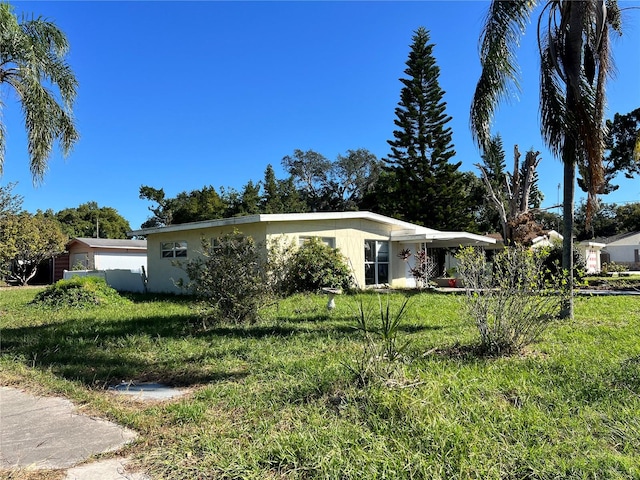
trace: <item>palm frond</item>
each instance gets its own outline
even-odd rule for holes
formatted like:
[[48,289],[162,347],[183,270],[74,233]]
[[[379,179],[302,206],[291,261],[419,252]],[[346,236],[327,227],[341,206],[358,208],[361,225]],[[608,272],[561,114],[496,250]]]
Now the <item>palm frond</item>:
[[490,130],[495,110],[500,102],[509,98],[514,89],[519,90],[518,80],[519,72],[516,59],[516,51],[529,19],[535,2],[531,1],[502,1],[494,0],[491,4],[481,37],[480,56],[482,71],[473,98],[470,117],[471,130],[474,139],[483,150],[488,146],[491,138]]
[[556,67],[557,63],[554,57],[554,47],[544,42],[541,47],[540,107],[541,125],[541,133],[546,145],[556,157],[560,157],[565,146],[565,134],[574,122],[572,118],[572,112],[568,112],[566,107],[564,83]]
[[[21,105],[27,132],[31,171],[34,183],[41,181],[47,168],[47,160],[51,154],[54,142],[58,142],[63,154],[67,155],[79,137],[71,110],[76,97],[78,84],[74,74],[65,59],[69,46],[66,36],[55,24],[42,18],[18,20],[9,4],[0,3],[0,32],[3,40],[0,44],[0,82],[11,86],[17,95]],[[4,157],[4,126],[0,123],[0,174]]]
[[556,155],[561,153],[563,161],[575,164],[584,175],[588,187],[587,222],[597,207],[597,192],[601,190],[604,180],[603,156],[605,145],[605,124],[604,120],[606,92],[606,82],[612,71],[609,36],[610,28],[607,7],[603,0],[589,0],[578,2],[551,2],[546,10],[548,20],[546,32],[538,31],[541,54],[541,115],[543,134],[546,143]]
[[27,20],[24,17],[20,23],[23,31],[32,41],[35,46],[42,50],[50,51],[57,57],[63,57],[68,54],[70,46],[64,33],[52,22],[44,19],[40,17],[36,19]]

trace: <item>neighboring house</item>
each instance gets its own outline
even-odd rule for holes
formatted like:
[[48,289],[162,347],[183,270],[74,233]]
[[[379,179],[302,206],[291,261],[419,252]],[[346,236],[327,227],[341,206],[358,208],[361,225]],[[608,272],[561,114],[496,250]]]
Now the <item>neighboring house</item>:
[[[606,244],[592,241],[583,241],[573,245],[576,250],[584,260],[585,264],[585,269],[587,274],[597,274],[601,272],[601,266],[602,262],[601,258],[602,250]],[[550,247],[556,245],[561,245],[563,241],[563,236],[554,230],[549,230],[543,235],[533,238],[531,242],[531,248]],[[487,235],[496,239],[496,243],[492,250],[497,250],[505,247],[500,233],[496,233]]]
[[29,283],[34,284],[52,284],[64,278],[64,272],[74,269],[116,269],[131,270],[142,273],[143,269],[146,269],[146,240],[110,239],[82,238],[72,238],[66,245],[66,251],[43,263],[39,267],[37,276]]
[[147,240],[112,239],[96,238],[73,238],[66,246],[67,250],[68,266],[63,272],[62,278],[66,279],[75,276],[98,276],[104,278],[108,285],[119,291],[138,292],[144,292],[147,261]]
[[69,255],[69,270],[77,270],[81,269],[92,270],[129,270],[141,272],[147,267],[147,240],[116,239],[94,238],[75,238],[67,243],[66,248]]
[[536,237],[531,240],[531,248],[551,247],[558,244],[562,244],[563,240],[563,236],[554,230],[550,230],[542,235]]
[[[542,235],[532,238],[530,245],[533,248],[549,247],[559,243],[561,244],[563,240],[563,236],[554,230],[548,230]],[[504,248],[504,242],[502,238],[502,234],[496,232],[485,235],[496,240],[496,243],[488,249],[495,250],[500,250]]]
[[630,270],[640,270],[640,232],[636,231],[618,235],[601,240],[605,245],[603,252],[606,257],[606,261],[628,266]]
[[265,245],[272,240],[283,237],[299,245],[311,237],[317,237],[332,247],[338,248],[347,259],[358,287],[389,285],[393,287],[413,287],[415,283],[409,272],[409,265],[397,256],[404,249],[410,249],[413,253],[422,248],[450,248],[469,245],[485,246],[495,244],[495,239],[465,232],[446,232],[434,230],[369,212],[355,212],[271,214],[254,215],[166,226],[132,231],[128,235],[147,236],[147,292],[181,292],[175,283],[179,279],[188,280],[184,271],[175,265],[176,261],[187,261],[200,255],[202,240],[211,240],[236,230]]

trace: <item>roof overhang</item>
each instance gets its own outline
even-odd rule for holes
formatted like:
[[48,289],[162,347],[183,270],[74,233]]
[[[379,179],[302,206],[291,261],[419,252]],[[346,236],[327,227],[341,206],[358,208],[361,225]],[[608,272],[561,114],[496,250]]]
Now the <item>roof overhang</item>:
[[258,223],[304,221],[357,219],[370,221],[392,226],[390,241],[409,243],[416,243],[423,242],[433,244],[434,247],[453,248],[461,246],[482,246],[495,244],[496,240],[490,237],[464,232],[443,232],[367,211],[351,211],[349,212],[325,212],[274,214],[260,214],[180,224],[136,230],[127,233],[131,236],[146,236],[151,234],[177,232],[215,227],[235,226]]
[[585,247],[594,248],[600,248],[600,249],[604,248],[608,245],[604,243],[593,242],[589,241],[583,241],[578,244]]
[[438,232],[431,229],[393,218],[367,211],[350,211],[346,212],[320,212],[276,214],[259,214],[204,221],[187,223],[143,229],[128,232],[128,236],[145,236],[150,234],[176,232],[215,227],[219,227],[271,222],[309,221],[355,219],[368,220],[379,223],[401,228],[403,232],[414,232],[418,229],[427,232]]
[[422,242],[431,244],[434,247],[449,248],[453,248],[461,246],[484,246],[496,244],[496,239],[486,236],[479,235],[466,232],[445,232],[435,231],[421,232],[417,231],[412,233],[402,232],[392,232],[390,240],[405,243],[411,243]]
[[70,240],[66,245],[67,249],[73,245],[80,244],[89,248],[117,250],[138,250],[144,253],[147,249],[146,240],[111,239],[103,239],[81,238],[77,237]]

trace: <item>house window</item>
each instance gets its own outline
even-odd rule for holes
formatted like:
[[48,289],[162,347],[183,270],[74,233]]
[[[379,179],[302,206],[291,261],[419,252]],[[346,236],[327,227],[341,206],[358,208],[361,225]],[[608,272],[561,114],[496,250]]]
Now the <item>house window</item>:
[[71,270],[78,270],[89,269],[89,257],[88,253],[74,253],[71,260],[70,264]]
[[187,241],[181,241],[179,242],[163,242],[161,245],[161,254],[162,258],[182,258],[187,257]]
[[335,248],[335,238],[331,237],[321,237],[305,236],[301,236],[298,238],[298,242],[299,246],[301,246],[305,244],[311,240],[312,238],[316,238],[323,244],[329,247],[334,248]]
[[364,248],[365,264],[365,285],[374,285],[385,284],[389,282],[389,242],[383,241],[365,240]]
[[210,254],[213,254],[221,251],[222,247],[221,241],[219,237],[214,237],[216,238],[211,238],[210,243]]

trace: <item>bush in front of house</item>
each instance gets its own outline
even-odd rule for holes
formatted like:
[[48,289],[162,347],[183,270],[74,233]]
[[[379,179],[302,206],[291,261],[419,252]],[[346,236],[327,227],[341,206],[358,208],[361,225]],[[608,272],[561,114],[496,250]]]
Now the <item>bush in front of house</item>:
[[268,277],[268,267],[264,249],[250,236],[246,236],[237,231],[215,239],[213,243],[203,240],[201,255],[185,263],[180,265],[188,275],[189,282],[178,282],[182,287],[202,301],[210,310],[209,316],[234,323],[254,323],[258,318],[259,311],[272,297],[272,289]]
[[189,282],[177,282],[187,292],[197,297],[207,308],[207,317],[237,323],[254,323],[259,317],[259,310],[277,296],[303,292],[317,292],[323,287],[349,289],[352,284],[352,276],[345,257],[338,250],[323,244],[318,238],[311,239],[297,250],[288,242],[272,242],[269,246],[269,260],[266,248],[251,237],[236,231],[216,239],[213,243],[203,240],[201,254],[186,262],[176,263],[187,272]]
[[287,273],[285,283],[286,291],[291,294],[305,292],[318,292],[324,287],[339,288],[345,290],[350,289],[353,284],[353,278],[345,256],[341,254],[338,249],[330,247],[317,238],[311,238],[306,242],[291,256],[290,263]]
[[566,289],[562,288],[563,276],[559,274],[550,278],[544,263],[547,257],[545,252],[531,249],[521,246],[507,247],[494,256],[492,265],[487,262],[485,254],[482,250],[471,247],[462,248],[456,256],[458,263],[457,269],[464,282],[466,295],[464,304],[467,315],[474,320],[480,335],[480,348],[483,353],[496,354],[510,354],[520,352],[524,347],[537,340],[552,320],[559,317],[564,302]]
[[118,292],[107,284],[103,278],[92,276],[73,276],[72,278],[64,280],[60,280],[37,294],[32,302],[33,305],[54,308],[63,308],[67,307],[76,308],[83,308],[107,305],[112,305],[129,301],[120,296]]

